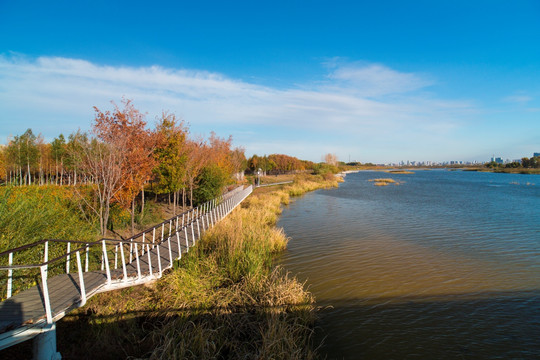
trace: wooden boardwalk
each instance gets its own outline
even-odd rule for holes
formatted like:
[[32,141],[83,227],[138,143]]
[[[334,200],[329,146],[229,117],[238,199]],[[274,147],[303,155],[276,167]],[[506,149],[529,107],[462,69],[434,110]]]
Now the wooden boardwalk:
[[[178,259],[180,255],[187,252],[185,231],[178,231],[178,239],[175,233],[171,238],[156,246],[147,253],[139,254],[139,263],[141,276],[139,280],[136,257],[126,265],[127,278],[124,278],[124,274],[120,259],[118,268],[110,270],[112,282],[115,288],[133,285],[151,280],[150,263],[152,264],[152,278],[158,277],[160,259],[162,271],[171,267],[171,255],[173,261]],[[46,318],[44,296],[41,286],[33,286],[0,303],[0,333],[25,325],[35,324]],[[53,319],[57,320],[73,309],[81,306],[81,291],[79,277],[77,272],[66,274],[61,274],[48,279],[48,288]],[[103,290],[107,291],[107,275],[105,270],[101,271],[91,271],[83,273],[86,296],[89,297]],[[193,246],[192,234],[196,235],[193,239],[198,240],[197,224],[191,224],[187,226],[189,246]],[[110,258],[108,262],[115,262]],[[147,256],[150,255],[150,262]]]
[[[173,267],[174,261],[189,251],[203,233],[228,214],[252,192],[252,186],[246,188],[242,186],[221,197],[168,220],[126,240],[105,239],[89,244],[75,241],[55,240],[44,240],[2,253],[0,255],[9,257],[9,266],[0,266],[0,270],[8,270],[8,298],[0,303],[0,350],[15,344],[35,337],[39,339],[37,348],[41,355],[55,353],[56,346],[45,333],[54,334],[54,323],[76,308],[83,306],[88,298],[98,293],[141,284],[158,279],[165,270]],[[24,268],[40,268],[42,281],[30,288],[11,296],[12,277],[11,273]],[[44,260],[42,264],[12,265],[14,254],[29,248],[44,245]],[[101,246],[101,270],[88,271],[88,251],[84,268],[79,257],[81,252],[87,251],[89,246]],[[65,264],[68,271],[70,258],[77,255],[76,270],[47,278],[48,264]],[[48,242],[64,242],[67,247],[66,254],[48,261]],[[79,248],[70,252],[70,243]],[[81,278],[85,287],[81,287]]]

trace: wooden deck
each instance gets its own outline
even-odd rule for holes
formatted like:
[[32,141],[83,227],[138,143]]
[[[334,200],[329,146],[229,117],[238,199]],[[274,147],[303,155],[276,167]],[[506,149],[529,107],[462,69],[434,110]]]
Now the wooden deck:
[[[176,233],[172,234],[171,238],[156,246],[147,253],[142,254],[139,246],[139,262],[141,277],[139,280],[136,257],[129,263],[129,252],[125,252],[127,277],[125,280],[120,253],[118,255],[118,269],[110,268],[112,288],[117,288],[134,285],[152,280],[159,275],[159,260],[161,259],[162,271],[171,267],[171,256],[173,261],[179,258],[180,254],[187,253],[185,230],[179,230],[177,239]],[[0,303],[0,334],[23,326],[37,323],[46,318],[43,293],[41,284],[23,291]],[[62,274],[49,278],[47,282],[53,319],[58,320],[74,308],[81,306],[81,292],[78,271],[67,274]],[[107,284],[107,275],[105,270],[101,271],[91,271],[83,273],[85,290],[87,298],[99,292],[110,290]],[[186,227],[188,236],[189,246],[193,245],[193,236],[198,239],[197,223],[192,223]],[[114,267],[115,260],[109,257],[109,264]],[[150,277],[150,263],[152,272]],[[202,225],[199,229],[202,233]]]
[[[9,297],[11,293],[12,276],[8,274],[7,292],[9,298],[0,303],[0,349],[4,349],[26,340],[34,339],[34,358],[57,358],[55,323],[71,310],[84,305],[83,292],[89,298],[97,293],[142,284],[156,279],[166,270],[172,267],[175,260],[179,258],[193,246],[203,232],[227,215],[253,191],[252,185],[246,188],[240,186],[228,193],[187,212],[176,216],[138,234],[131,239],[123,240],[121,247],[119,240],[103,239],[85,246],[100,246],[100,252],[105,242],[110,278],[105,265],[101,271],[83,272],[84,290],[82,292],[77,264],[74,271],[46,278],[47,293],[41,283]],[[66,264],[70,257],[76,257],[77,251],[84,249],[85,243],[61,240],[41,240],[28,245],[2,252],[1,256],[8,256],[9,266],[2,266],[2,270],[10,273],[16,269],[40,267],[41,271],[53,264]],[[22,251],[35,246],[44,246],[44,260],[42,264],[12,265],[13,252]],[[66,249],[66,255],[47,261],[48,241],[62,242],[83,247],[70,251]],[[46,308],[47,298],[50,303],[50,311],[47,315]],[[139,244],[131,248],[138,251],[138,258],[135,251],[130,253],[130,245]],[[124,263],[120,249],[124,249]],[[145,248],[143,253],[141,246],[144,240]],[[189,224],[182,228],[185,219]],[[172,230],[180,225],[179,231]],[[160,242],[161,236],[165,236],[164,241]],[[152,239],[153,246],[148,242]]]

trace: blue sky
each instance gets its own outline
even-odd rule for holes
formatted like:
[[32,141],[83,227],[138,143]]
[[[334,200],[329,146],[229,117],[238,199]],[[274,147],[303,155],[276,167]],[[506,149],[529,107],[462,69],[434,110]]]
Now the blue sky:
[[163,109],[172,111],[189,123],[193,134],[208,134],[212,129],[222,136],[232,134],[236,145],[246,147],[246,154],[284,153],[319,162],[323,153],[334,152],[343,161],[397,162],[403,160],[487,160],[493,155],[514,159],[540,151],[540,3],[536,1],[454,1],[445,3],[433,1],[253,1],[237,2],[57,1],[49,2],[0,0],[0,142],[5,143],[10,135],[19,135],[29,127],[50,141],[60,133],[68,134],[78,129],[89,130],[95,106],[105,110],[125,96],[148,115],[150,125]]

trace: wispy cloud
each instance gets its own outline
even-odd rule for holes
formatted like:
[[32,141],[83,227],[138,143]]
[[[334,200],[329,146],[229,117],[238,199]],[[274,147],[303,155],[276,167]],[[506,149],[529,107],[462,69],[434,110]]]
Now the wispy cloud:
[[424,88],[433,84],[433,81],[413,73],[405,73],[396,71],[380,64],[370,64],[352,63],[354,64],[336,65],[335,69],[329,74],[329,78],[337,82],[339,86],[344,86],[349,90],[353,90],[357,93],[364,96],[378,96],[392,94],[406,93]]
[[516,95],[514,95],[508,96],[503,99],[503,101],[513,103],[527,103],[533,100],[533,99],[531,96],[520,94]]
[[28,59],[18,56],[0,56],[0,106],[3,110],[0,137],[4,139],[10,134],[19,134],[30,126],[50,140],[61,132],[70,132],[78,128],[87,129],[93,116],[92,105],[108,109],[110,100],[118,100],[123,96],[133,99],[136,106],[152,115],[160,114],[163,109],[174,111],[190,123],[194,132],[207,132],[213,129],[234,134],[239,144],[247,144],[248,152],[286,152],[318,161],[321,154],[311,154],[316,149],[341,149],[350,152],[365,145],[356,140],[369,133],[369,146],[384,149],[386,142],[396,142],[405,146],[404,137],[430,143],[443,138],[460,126],[463,118],[474,111],[474,106],[466,101],[438,99],[422,91],[434,83],[425,76],[412,73],[403,73],[380,64],[344,63],[333,65],[327,77],[315,83],[307,83],[280,89],[253,84],[215,73],[200,70],[172,69],[158,66],[144,67],[132,67],[99,65],[84,60],[55,57]]

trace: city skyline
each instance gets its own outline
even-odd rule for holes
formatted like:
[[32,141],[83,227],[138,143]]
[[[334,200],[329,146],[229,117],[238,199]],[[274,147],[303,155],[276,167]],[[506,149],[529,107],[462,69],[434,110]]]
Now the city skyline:
[[28,127],[49,141],[61,133],[90,130],[94,106],[106,111],[125,97],[133,100],[135,106],[147,114],[150,126],[163,109],[172,111],[187,122],[193,134],[233,135],[235,145],[246,147],[246,155],[282,153],[318,162],[325,153],[335,153],[342,161],[351,157],[361,162],[396,163],[405,159],[427,159],[431,161],[488,161],[494,154],[516,160],[540,148],[540,49],[534,45],[540,33],[540,5],[533,1],[515,3],[458,1],[448,5],[419,2],[346,2],[328,3],[276,2],[270,4],[205,2],[197,3],[172,2],[152,7],[142,2],[43,3],[31,2],[22,4],[5,2],[0,5],[0,31],[7,36],[0,38],[0,143],[5,143],[9,135],[21,135]]

